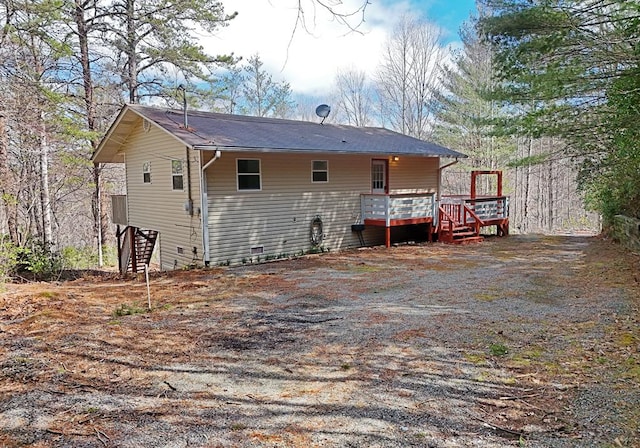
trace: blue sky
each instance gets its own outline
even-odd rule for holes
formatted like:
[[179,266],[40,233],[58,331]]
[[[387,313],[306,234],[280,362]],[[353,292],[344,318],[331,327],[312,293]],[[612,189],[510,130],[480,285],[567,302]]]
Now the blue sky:
[[[475,0],[370,0],[361,33],[350,33],[330,16],[321,10],[312,8],[310,0],[303,0],[308,26],[307,31],[299,29],[291,40],[297,11],[297,0],[222,0],[227,12],[238,11],[240,15],[213,38],[205,39],[203,43],[208,51],[215,54],[232,52],[245,58],[259,54],[267,70],[274,75],[274,79],[288,81],[296,94],[322,95],[331,89],[336,73],[341,70],[358,69],[372,75],[376,70],[385,42],[399,17],[405,14],[417,15],[441,28],[446,43],[455,45],[460,27],[475,9]],[[361,5],[363,0],[342,0],[345,11]]]
[[418,0],[411,2],[412,6],[416,11],[420,11],[425,18],[436,23],[452,34],[449,38],[453,40],[457,35],[460,27],[470,16],[471,13],[476,13],[475,0]]

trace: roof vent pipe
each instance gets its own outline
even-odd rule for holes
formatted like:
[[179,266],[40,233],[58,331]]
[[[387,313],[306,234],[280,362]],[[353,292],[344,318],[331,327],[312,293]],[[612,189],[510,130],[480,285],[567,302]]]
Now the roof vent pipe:
[[183,102],[183,123],[184,129],[188,130],[188,123],[187,108],[187,104],[186,89],[184,85],[180,84],[177,89],[181,91],[182,92]]

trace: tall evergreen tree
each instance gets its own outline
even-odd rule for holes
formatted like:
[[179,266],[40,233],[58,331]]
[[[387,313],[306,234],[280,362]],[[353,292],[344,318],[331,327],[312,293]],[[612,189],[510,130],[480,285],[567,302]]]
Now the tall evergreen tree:
[[435,137],[441,144],[461,150],[470,157],[465,163],[475,169],[495,170],[505,166],[514,149],[513,139],[506,137],[495,137],[492,124],[493,120],[506,114],[498,104],[486,97],[494,82],[493,61],[493,50],[478,38],[474,21],[466,24],[461,30],[462,48],[454,54],[454,65],[443,66],[441,80],[443,88],[436,93],[437,105],[437,125]]
[[640,157],[637,150],[632,150],[628,157],[616,157],[620,153],[629,152],[630,148],[625,142],[635,113],[627,101],[635,102],[640,96],[634,82],[640,72],[640,36],[637,29],[640,18],[640,3],[623,0],[548,0],[532,2],[528,0],[484,0],[492,14],[480,20],[480,29],[496,51],[496,60],[500,82],[494,90],[495,98],[509,104],[515,118],[502,122],[504,131],[524,135],[561,137],[566,144],[565,154],[582,162],[581,176],[582,186],[594,205],[609,218],[618,211],[633,209],[631,202],[638,195],[625,193],[630,184],[619,192],[601,181],[625,176],[626,166]]
[[221,2],[216,0],[194,0],[188,1],[166,0],[153,1],[139,0],[117,0],[103,3],[101,16],[106,18],[105,34],[109,48],[114,50],[113,70],[119,74],[121,82],[127,93],[127,102],[136,103],[143,97],[164,95],[167,89],[173,90],[176,82],[167,78],[170,69],[177,71],[179,76],[187,80],[209,80],[210,71],[215,64],[232,62],[234,57],[227,55],[209,56],[197,41],[196,28],[200,28],[207,32],[213,32],[220,27],[228,24],[236,14],[226,15]]
[[289,84],[285,82],[277,82],[273,81],[272,77],[263,67],[263,63],[258,53],[248,59],[247,64],[243,67],[244,73],[244,79],[242,91],[243,97],[243,103],[241,110],[244,114],[259,116],[275,116],[283,118],[289,115],[294,106],[291,96],[291,90]]

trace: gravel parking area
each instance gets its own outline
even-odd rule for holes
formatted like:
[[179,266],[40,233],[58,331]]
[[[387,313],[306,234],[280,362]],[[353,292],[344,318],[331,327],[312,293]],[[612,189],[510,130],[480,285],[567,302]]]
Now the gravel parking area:
[[146,311],[147,293],[143,278],[89,277],[70,282],[5,285],[0,297],[0,446],[67,447],[631,447],[640,446],[640,328],[640,258],[598,238],[571,236],[514,236],[466,246],[432,244],[353,250],[250,266],[154,274],[151,281],[152,312]]

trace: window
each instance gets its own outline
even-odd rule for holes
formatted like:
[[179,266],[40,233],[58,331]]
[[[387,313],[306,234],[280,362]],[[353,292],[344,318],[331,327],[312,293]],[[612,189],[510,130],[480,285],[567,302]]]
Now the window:
[[143,175],[143,183],[151,183],[151,165],[149,161],[143,163],[143,169],[142,167]]
[[328,161],[324,160],[317,160],[312,162],[312,182],[328,182]]
[[261,190],[261,184],[260,161],[259,159],[237,159],[237,176],[238,190]]
[[183,165],[182,160],[171,160],[172,176],[172,190],[183,190]]

